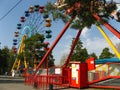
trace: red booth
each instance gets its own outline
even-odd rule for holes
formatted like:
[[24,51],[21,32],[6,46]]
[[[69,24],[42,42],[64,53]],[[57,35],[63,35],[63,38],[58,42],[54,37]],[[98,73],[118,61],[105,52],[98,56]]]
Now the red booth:
[[92,57],[87,59],[86,58],[86,62],[88,66],[88,71],[96,69],[95,68],[95,59]]
[[71,62],[71,81],[70,79],[71,83],[70,81],[70,87],[80,88],[84,88],[88,86],[88,76],[87,63],[79,62]]

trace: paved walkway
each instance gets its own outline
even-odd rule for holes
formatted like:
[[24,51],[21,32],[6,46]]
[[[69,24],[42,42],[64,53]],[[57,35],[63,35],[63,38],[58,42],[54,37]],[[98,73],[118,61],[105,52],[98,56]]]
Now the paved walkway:
[[[41,90],[39,89],[33,88],[32,86],[26,85],[23,83],[15,83],[17,84],[13,83],[5,83],[7,84],[3,83],[0,83],[0,90]],[[70,88],[66,89],[62,89],[63,90],[109,90],[107,89],[92,89],[94,88],[81,89]],[[109,89],[112,90],[114,89]],[[61,89],[60,89],[60,90],[61,90]]]
[[[8,77],[0,76],[0,90],[39,90],[41,89],[37,89],[32,86],[26,85],[24,83],[24,79],[23,78],[15,77]],[[70,88],[68,89],[62,89],[63,90],[105,90],[105,89],[95,89],[91,88],[85,89],[80,89]],[[107,88],[106,90],[109,90]],[[60,90],[61,90],[61,89],[60,89]]]
[[[39,90],[41,89],[36,89],[31,86],[25,85],[23,83],[19,83],[15,84],[16,83],[8,83],[10,84],[6,83],[8,84],[3,83],[5,84],[0,84],[0,90]],[[80,89],[70,88],[68,89],[62,89],[65,90],[109,90],[107,89],[95,89],[91,88],[87,89]]]
[[2,83],[4,84],[0,84],[0,90],[34,90],[36,89],[31,86],[27,86],[22,83],[16,83],[18,84],[12,83],[6,83],[8,84]]

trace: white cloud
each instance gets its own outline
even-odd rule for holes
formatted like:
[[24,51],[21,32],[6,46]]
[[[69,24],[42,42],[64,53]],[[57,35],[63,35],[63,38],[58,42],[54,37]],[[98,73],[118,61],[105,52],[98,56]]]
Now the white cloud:
[[[114,52],[113,51],[105,39],[103,38],[102,38],[95,37],[91,39],[89,38],[85,40],[87,41],[83,41],[83,46],[87,48],[88,52],[89,53],[93,53],[91,52],[97,53],[95,54],[99,56],[103,49],[103,48],[108,47],[113,54]],[[116,43],[120,43],[119,39],[118,39],[114,36],[110,38],[110,39],[114,45],[115,47]]]
[[111,40],[112,41],[114,42],[112,43],[116,43],[114,44],[119,43],[120,43],[120,40],[114,36],[110,38]]
[[[113,0],[114,2],[119,3],[120,3],[120,0]],[[108,1],[112,1],[110,0],[105,0]]]
[[81,35],[85,38],[87,38],[89,29],[86,27],[82,30],[82,31]]
[[[105,48],[106,45],[104,40],[99,38],[94,38],[92,39],[86,39],[86,41],[85,41],[83,46],[86,47],[89,53],[95,52],[98,56],[99,54],[99,50],[100,52],[104,45]],[[102,42],[102,46],[101,44]]]

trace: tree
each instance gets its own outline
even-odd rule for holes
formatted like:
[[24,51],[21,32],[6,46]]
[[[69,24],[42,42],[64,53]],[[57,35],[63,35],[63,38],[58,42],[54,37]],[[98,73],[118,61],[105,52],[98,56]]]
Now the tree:
[[[33,63],[36,64],[34,63],[38,64],[45,54],[47,52],[43,49],[46,48],[46,44],[45,46],[44,41],[45,39],[43,34],[40,34],[36,33],[36,34],[32,36],[29,38],[25,39],[24,44],[25,42],[25,46],[24,51],[22,56],[25,57],[26,57],[27,61],[29,61],[31,67],[32,66],[33,68]],[[48,66],[53,66],[54,64],[54,59],[52,53],[48,56]],[[36,62],[32,61],[34,60],[38,61]]]
[[94,52],[92,53],[88,56],[93,57],[94,57],[96,61],[98,58],[97,56]]
[[5,74],[5,72],[10,72],[11,67],[13,62],[13,54],[11,53],[11,49],[10,51],[6,45],[3,49],[0,49],[0,74]]
[[[64,22],[68,21],[68,19],[75,16],[77,17],[73,22],[71,25],[72,28],[77,29],[83,29],[84,27],[88,27],[88,28],[92,26],[94,24],[98,23],[96,19],[94,17],[95,13],[96,14],[101,17],[102,20],[99,23],[103,24],[104,22],[108,22],[109,18],[111,17],[115,19],[115,15],[117,17],[116,21],[120,22],[120,17],[119,19],[120,13],[116,11],[117,7],[115,2],[111,1],[112,2],[108,2],[105,0],[56,0],[58,1],[54,4],[53,4],[49,2],[45,7],[46,9],[45,8],[45,13],[48,12],[46,13],[51,13],[53,17],[54,20],[58,19],[62,19]],[[113,15],[112,15],[115,11],[117,13]]]
[[10,48],[9,50],[7,60],[7,64],[8,62],[7,66],[8,64],[7,69],[8,74],[12,73],[11,72],[11,69],[13,65],[16,55],[15,56]]
[[[80,40],[81,39],[79,39],[73,52],[70,60],[73,61],[80,61],[84,62],[86,59],[87,57],[88,59],[88,55],[89,56],[86,48],[83,48],[82,43]],[[73,39],[72,43],[74,41],[74,37]]]
[[103,49],[101,55],[100,54],[99,59],[110,58],[114,57],[115,55],[110,52],[109,50],[110,49],[106,47],[106,48]]

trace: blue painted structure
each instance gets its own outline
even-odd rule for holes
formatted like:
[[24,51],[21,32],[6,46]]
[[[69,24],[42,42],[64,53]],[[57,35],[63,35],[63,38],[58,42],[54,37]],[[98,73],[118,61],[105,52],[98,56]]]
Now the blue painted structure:
[[120,63],[120,59],[116,58],[104,58],[106,59],[101,59],[95,60],[95,64],[104,64],[109,62]]

